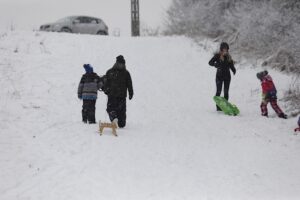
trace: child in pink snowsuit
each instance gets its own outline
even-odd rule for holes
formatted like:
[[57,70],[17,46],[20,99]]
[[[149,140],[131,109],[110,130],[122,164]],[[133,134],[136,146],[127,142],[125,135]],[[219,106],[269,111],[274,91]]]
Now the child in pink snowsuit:
[[269,102],[276,113],[277,113],[278,117],[282,118],[287,119],[287,115],[283,113],[283,112],[280,108],[277,103],[277,91],[274,84],[272,79],[270,75],[269,76],[267,71],[265,71],[257,73],[257,78],[261,81],[262,91],[262,97],[261,110],[262,116],[264,116],[268,117],[268,111],[267,106]]

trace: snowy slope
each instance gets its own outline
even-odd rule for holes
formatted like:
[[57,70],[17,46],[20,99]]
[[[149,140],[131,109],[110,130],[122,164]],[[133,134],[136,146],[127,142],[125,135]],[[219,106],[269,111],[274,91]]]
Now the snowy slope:
[[[48,200],[151,199],[176,200],[189,199],[202,200],[246,199],[280,200],[300,198],[300,137],[292,134],[296,124],[296,119],[283,120],[276,118],[274,112],[270,110],[271,117],[267,119],[260,116],[260,86],[255,76],[258,69],[253,69],[245,63],[237,65],[238,71],[231,84],[230,100],[240,106],[241,116],[229,117],[215,111],[215,106],[212,100],[215,90],[214,80],[215,72],[207,63],[214,49],[205,50],[194,45],[187,38],[120,38],[50,33],[18,32],[3,33],[0,38],[0,200]],[[128,124],[126,128],[118,131],[119,137],[115,137],[107,130],[103,136],[99,136],[96,125],[81,124],[81,102],[77,98],[77,87],[83,71],[82,64],[91,63],[98,74],[103,74],[113,65],[115,57],[122,53],[127,61],[127,66],[132,76],[135,95],[132,101],[128,101]],[[283,90],[289,85],[290,77],[271,71],[281,98]],[[108,121],[105,110],[106,96],[101,93],[97,102],[96,119]]]

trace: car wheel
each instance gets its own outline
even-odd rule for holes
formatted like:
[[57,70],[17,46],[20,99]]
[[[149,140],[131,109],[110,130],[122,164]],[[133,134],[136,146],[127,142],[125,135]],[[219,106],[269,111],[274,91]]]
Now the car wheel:
[[66,27],[65,27],[61,29],[61,32],[70,33],[72,33],[72,30]]
[[97,35],[109,35],[105,32],[103,31],[99,31],[98,30]]

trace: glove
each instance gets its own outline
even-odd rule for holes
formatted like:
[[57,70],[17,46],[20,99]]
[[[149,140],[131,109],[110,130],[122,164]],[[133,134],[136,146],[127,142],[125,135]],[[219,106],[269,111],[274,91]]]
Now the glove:
[[133,97],[133,94],[129,94],[129,99],[130,101]]
[[236,69],[235,71],[233,71],[234,76],[236,73]]
[[80,95],[78,95],[78,97],[81,101],[82,100],[82,96]]

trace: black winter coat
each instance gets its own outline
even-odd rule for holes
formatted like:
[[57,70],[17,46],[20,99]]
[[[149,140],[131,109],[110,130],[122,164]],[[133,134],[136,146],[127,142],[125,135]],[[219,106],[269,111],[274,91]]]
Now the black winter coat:
[[223,61],[220,57],[220,54],[218,53],[219,54],[215,54],[213,58],[209,61],[209,65],[217,68],[216,78],[224,80],[230,80],[231,78],[230,69],[234,74],[236,73],[236,69],[235,69],[233,60],[232,60],[230,55],[225,56]]
[[133,90],[132,81],[130,73],[126,70],[125,64],[117,63],[112,67],[112,68],[107,71],[106,75],[107,81],[107,83],[106,88],[107,86],[106,93],[107,95],[113,97],[117,97],[126,98],[127,96],[127,89],[130,97],[134,96],[133,95]]

